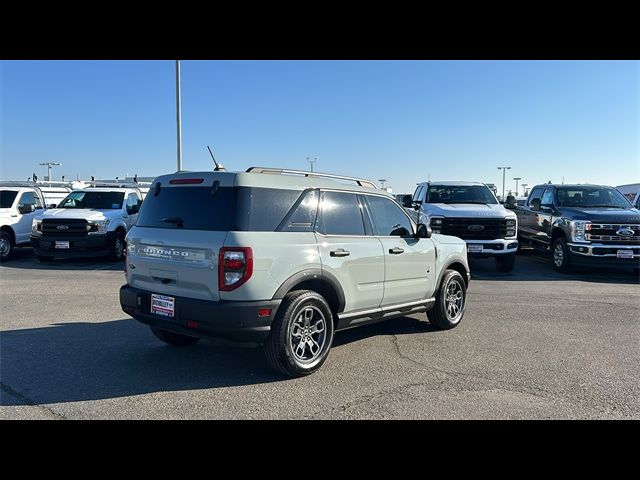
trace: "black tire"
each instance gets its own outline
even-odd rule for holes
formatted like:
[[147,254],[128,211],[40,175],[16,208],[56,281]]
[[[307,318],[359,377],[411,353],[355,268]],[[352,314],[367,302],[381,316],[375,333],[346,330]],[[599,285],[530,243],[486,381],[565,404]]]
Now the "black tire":
[[111,246],[110,258],[116,261],[120,261],[124,259],[125,251],[124,253],[125,244],[124,240],[125,236],[122,232],[118,231],[116,234]]
[[[436,302],[434,307],[426,313],[430,323],[437,328],[445,330],[454,328],[460,323],[464,315],[466,304],[466,284],[461,274],[454,270],[446,270],[441,282],[441,285],[436,296]],[[452,296],[459,292],[459,300],[449,299],[447,294],[448,290]],[[457,305],[457,311],[455,307],[449,305]]]
[[0,263],[10,259],[12,255],[15,246],[11,235],[7,231],[2,231],[0,234]]
[[39,262],[44,263],[50,262],[54,259],[53,258],[52,256],[48,256],[36,255],[36,257]]
[[163,342],[173,346],[181,347],[194,345],[196,343],[200,340],[200,337],[194,337],[180,334],[168,331],[155,327],[150,327],[154,335]]
[[565,239],[560,236],[553,241],[551,251],[553,268],[557,271],[564,273],[570,272],[572,268],[571,259],[571,255]]
[[266,356],[271,366],[280,373],[292,377],[299,377],[311,374],[320,368],[328,356],[334,337],[333,315],[329,306],[323,296],[314,291],[306,290],[299,290],[290,293],[283,299],[271,327],[271,331],[264,346]]
[[494,257],[495,259],[496,269],[500,272],[510,272],[513,270],[515,263],[515,254],[505,254],[507,255],[502,255]]

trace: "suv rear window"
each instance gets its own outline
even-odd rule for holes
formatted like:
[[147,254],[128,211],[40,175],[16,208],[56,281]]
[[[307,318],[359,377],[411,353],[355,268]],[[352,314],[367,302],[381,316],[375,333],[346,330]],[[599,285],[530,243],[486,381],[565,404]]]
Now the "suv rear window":
[[141,227],[166,228],[181,228],[193,230],[226,231],[274,231],[282,221],[301,195],[300,191],[278,189],[247,187],[222,187],[218,188],[187,186],[183,187],[162,187],[156,197],[152,188],[142,204],[136,226]]

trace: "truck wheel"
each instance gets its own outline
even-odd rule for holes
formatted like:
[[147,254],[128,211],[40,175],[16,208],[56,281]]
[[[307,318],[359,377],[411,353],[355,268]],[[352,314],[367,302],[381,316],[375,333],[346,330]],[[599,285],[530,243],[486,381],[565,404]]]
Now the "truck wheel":
[[39,262],[44,263],[50,262],[54,259],[53,258],[52,256],[48,256],[36,255],[36,257]]
[[495,256],[496,269],[500,272],[510,272],[513,270],[515,262],[515,254],[509,254],[505,255]]
[[124,258],[124,235],[120,232],[116,232],[116,234],[112,245],[111,250],[110,258],[114,260],[119,261]]
[[200,340],[200,337],[194,337],[180,334],[172,332],[155,327],[150,327],[154,335],[163,342],[173,346],[179,346],[179,347],[192,345],[196,343]]
[[273,368],[282,374],[292,377],[298,377],[311,374],[320,368],[328,356],[334,337],[333,315],[329,306],[323,296],[314,291],[306,290],[299,290],[290,293],[285,297],[278,311],[271,327],[271,331],[264,346],[266,357]]
[[441,282],[440,288],[436,296],[436,303],[432,310],[427,312],[427,316],[431,324],[440,329],[451,329],[457,326],[462,319],[465,311],[466,303],[466,285],[461,274],[454,270],[446,270]]
[[11,236],[8,232],[2,231],[0,234],[0,261],[8,260],[11,256],[13,252],[14,246]]
[[553,265],[554,269],[565,274],[571,270],[571,261],[570,252],[565,239],[561,237],[557,237],[554,241],[552,245],[552,253]]

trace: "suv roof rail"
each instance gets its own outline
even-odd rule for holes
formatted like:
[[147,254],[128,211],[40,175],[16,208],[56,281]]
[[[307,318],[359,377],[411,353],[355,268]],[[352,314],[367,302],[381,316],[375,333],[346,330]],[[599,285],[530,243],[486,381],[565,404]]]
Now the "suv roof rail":
[[298,170],[278,168],[258,167],[250,167],[245,171],[251,173],[285,174],[294,175],[302,175],[306,177],[315,177],[345,180],[353,182],[360,186],[377,189],[379,188],[370,180],[353,177],[325,173],[304,171]]

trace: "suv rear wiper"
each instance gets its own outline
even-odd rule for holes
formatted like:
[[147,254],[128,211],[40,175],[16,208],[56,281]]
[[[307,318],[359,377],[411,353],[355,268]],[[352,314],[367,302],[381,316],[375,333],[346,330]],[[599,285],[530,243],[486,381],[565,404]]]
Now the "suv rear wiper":
[[183,226],[183,219],[179,217],[166,217],[168,218],[163,218],[159,221],[166,223],[175,224],[178,228],[182,228]]

